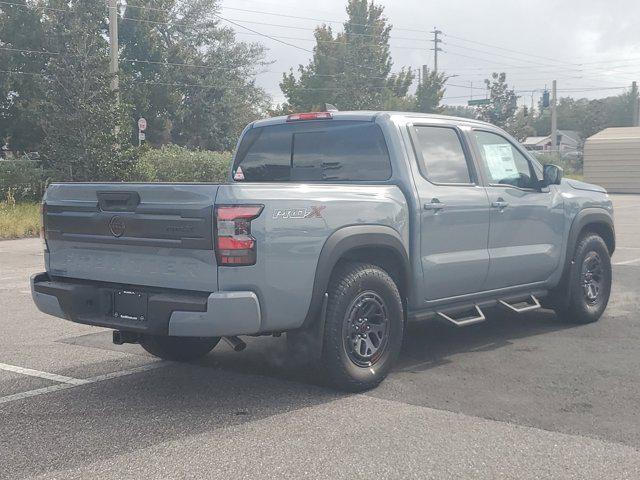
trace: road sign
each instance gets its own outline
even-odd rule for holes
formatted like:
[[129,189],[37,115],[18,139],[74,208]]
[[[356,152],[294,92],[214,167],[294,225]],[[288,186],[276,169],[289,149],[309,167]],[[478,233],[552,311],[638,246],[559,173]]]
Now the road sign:
[[142,141],[146,139],[146,137],[145,133],[141,132],[139,132],[139,141]]
[[490,99],[478,99],[474,100],[468,100],[468,106],[474,106],[490,104]]
[[142,132],[146,130],[147,126],[147,122],[145,118],[141,117],[138,121],[138,130]]

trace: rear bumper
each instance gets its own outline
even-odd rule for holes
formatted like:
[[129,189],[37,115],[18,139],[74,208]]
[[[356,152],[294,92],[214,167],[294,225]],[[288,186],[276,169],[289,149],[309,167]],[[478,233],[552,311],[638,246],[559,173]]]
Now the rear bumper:
[[[31,276],[31,290],[33,300],[39,310],[47,314],[79,323],[104,327],[120,330],[157,335],[213,337],[260,333],[261,313],[258,297],[252,291],[206,293],[163,289],[70,279],[51,278],[46,272]],[[147,318],[143,321],[118,318],[113,316],[113,296],[115,291],[124,288],[132,289],[147,294]]]

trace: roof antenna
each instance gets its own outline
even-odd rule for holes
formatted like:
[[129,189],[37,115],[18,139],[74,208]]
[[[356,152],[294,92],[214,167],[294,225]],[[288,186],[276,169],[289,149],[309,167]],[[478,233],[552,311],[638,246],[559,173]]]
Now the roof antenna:
[[329,103],[324,103],[324,106],[322,111],[327,112],[338,112],[339,110],[333,105]]

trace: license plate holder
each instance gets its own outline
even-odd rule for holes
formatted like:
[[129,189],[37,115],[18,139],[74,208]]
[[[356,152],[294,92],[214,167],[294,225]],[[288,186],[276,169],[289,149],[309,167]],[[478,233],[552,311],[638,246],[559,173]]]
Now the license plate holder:
[[113,309],[113,316],[125,320],[140,322],[146,321],[147,316],[147,307],[148,295],[145,293],[128,290],[117,290],[114,292]]

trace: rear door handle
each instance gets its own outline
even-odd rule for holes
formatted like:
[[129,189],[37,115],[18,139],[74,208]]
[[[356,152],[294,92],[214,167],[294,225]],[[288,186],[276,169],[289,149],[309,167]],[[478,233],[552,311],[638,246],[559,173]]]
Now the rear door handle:
[[433,198],[430,203],[426,203],[424,204],[424,208],[425,210],[438,211],[444,208],[445,204],[441,202],[437,198]]
[[499,200],[492,202],[491,206],[494,208],[503,209],[505,209],[509,204],[509,203],[503,200],[499,199]]

